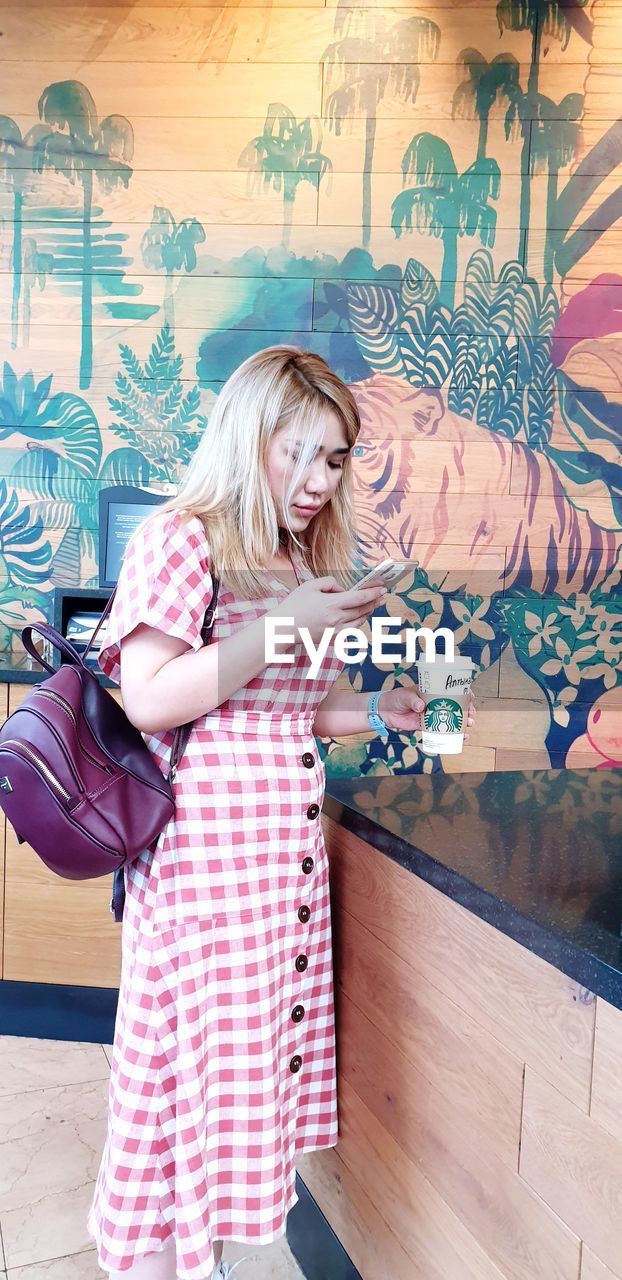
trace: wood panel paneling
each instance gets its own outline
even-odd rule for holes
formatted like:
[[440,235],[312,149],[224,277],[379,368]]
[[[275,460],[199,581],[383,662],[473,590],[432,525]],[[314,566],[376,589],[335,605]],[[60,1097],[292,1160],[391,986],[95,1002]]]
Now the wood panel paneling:
[[[317,1203],[331,1204],[331,1225],[346,1252],[365,1280],[385,1280],[389,1274],[392,1280],[449,1280],[443,1273],[442,1258],[425,1256],[425,1265],[432,1268],[425,1273],[421,1264],[408,1253],[398,1237],[389,1227],[378,1207],[342,1158],[343,1137],[338,1146],[297,1158],[297,1168],[306,1186]],[[497,1275],[490,1280],[500,1280]]]
[[[164,61],[123,65],[114,76],[106,63],[90,63],[88,67],[88,88],[96,101],[99,117],[118,112],[133,120],[137,116],[151,116],[162,103],[161,82],[164,76],[166,114],[170,117],[186,117],[199,114],[205,117],[264,117],[269,100],[269,83],[278,84],[279,97],[298,117],[321,113],[321,86],[318,80],[317,66],[310,63],[287,64],[283,61],[271,67],[266,64],[228,64],[219,68],[216,75],[212,64],[177,64],[167,61],[164,53]],[[51,64],[31,62],[25,56],[3,63],[3,111],[11,116],[32,113],[36,106],[37,96],[50,81],[77,80],[82,82],[87,69],[80,59],[60,59]]]
[[[326,115],[329,92],[325,84],[323,99],[317,62],[308,56],[299,62],[223,62],[215,76],[213,63],[197,60],[185,63],[168,61],[163,50],[150,62],[125,63],[111,76],[107,62],[92,61],[88,69],[89,86],[101,115],[120,110],[129,117],[158,115],[158,99],[155,94],[154,67],[166,68],[166,114],[174,117],[199,115],[251,117],[261,116],[270,101],[269,84],[278,84],[280,98],[297,116]],[[49,83],[48,64],[14,56],[3,63],[4,99],[9,115],[32,113],[37,87]],[[417,96],[417,110],[423,116],[452,121],[452,104],[457,75],[455,60],[435,63],[423,77]],[[540,80],[542,91],[550,100],[543,108],[548,119],[563,118],[564,108],[559,105],[574,77],[574,83],[584,75],[585,64],[551,64],[542,68]],[[63,57],[52,64],[57,80],[82,79],[85,73],[82,59]],[[384,119],[403,118],[404,102],[388,95],[377,106],[377,116]],[[522,84],[527,82],[530,63],[520,62],[519,73]],[[611,102],[604,98],[600,115],[612,118]],[[361,73],[369,75],[375,64],[362,64]],[[526,104],[527,119],[539,108]]]
[[12,830],[7,823],[5,886],[4,978],[12,981],[56,983],[69,985],[119,987],[121,956],[121,930],[109,911],[112,881],[111,876],[81,881],[67,880],[51,872],[27,844],[18,845]]
[[[64,7],[81,15],[101,8],[118,10],[127,8],[127,0],[64,0]],[[239,0],[184,0],[184,9],[226,9],[239,10]],[[132,0],[132,8],[136,10],[171,7],[171,0]],[[6,0],[6,9],[16,8],[34,12],[40,8],[41,0]],[[299,8],[323,8],[326,4],[326,0],[299,0]],[[282,7],[291,8],[292,0],[269,0],[270,7],[277,9]],[[266,0],[244,0],[245,7],[266,8]],[[431,0],[432,5],[443,4],[443,0]],[[380,8],[385,0],[381,0]],[[408,0],[409,6],[413,0]],[[403,0],[398,0],[399,5]]]
[[[476,494],[456,492],[449,507],[450,527],[445,538],[450,549],[457,545],[461,526],[471,539],[472,559],[469,575],[478,572],[479,556],[486,557],[490,550],[498,554],[499,544],[511,547],[524,509],[524,501],[517,495],[507,494],[493,516],[491,503],[489,519],[494,528],[482,529],[483,513],[492,495],[483,490]],[[419,558],[422,565],[429,563],[432,550],[446,544],[439,526],[437,494],[415,492],[410,493],[411,518],[406,517],[402,527],[402,544],[397,543],[378,522],[378,536],[373,549],[376,559],[394,553],[400,558]],[[529,539],[531,570],[522,570],[522,580],[537,590],[540,579],[545,579],[550,568],[550,547],[547,540],[559,524],[559,508],[552,496],[536,504]],[[566,589],[564,578],[565,559],[562,554],[559,565],[560,581],[556,591],[563,596]],[[361,523],[361,532],[365,536],[365,525],[370,519],[364,505],[360,501]],[[591,513],[604,512],[607,503],[595,500],[591,507]],[[606,564],[604,552],[599,548],[597,563]],[[573,591],[579,586],[575,578]]]
[[[230,169],[251,137],[262,134],[266,115],[207,117],[201,114],[201,102],[196,102],[194,113],[186,117],[174,119],[159,113],[166,104],[154,102],[151,114],[132,119],[135,147],[131,163],[133,172],[152,169],[191,171]],[[403,155],[415,131],[443,134],[447,121],[433,116],[427,118],[417,113],[416,123],[408,113],[401,119],[370,118],[375,134],[377,154],[373,169],[376,175],[399,172]],[[317,121],[323,136],[323,149],[329,151],[334,171],[362,174],[364,167],[365,134],[369,124],[366,115],[354,115],[341,118],[324,115]],[[491,151],[498,156],[502,174],[518,174],[524,171],[525,160],[520,140],[506,140],[503,119],[490,120],[489,143]],[[473,120],[457,118],[452,124],[452,148],[458,164],[465,168],[473,158]],[[26,132],[40,121],[32,109],[22,117],[22,131]],[[84,159],[85,168],[96,167],[96,160],[86,155]],[[284,169],[294,164],[285,152],[283,159]],[[23,156],[21,164],[28,169],[27,157]],[[16,158],[17,167],[21,167],[19,154]]]
[[577,1232],[615,1274],[620,1274],[620,1225],[622,1221],[622,1143],[574,1106],[549,1083],[528,1067],[526,1072],[520,1165],[521,1176],[563,1221],[573,1223]]
[[[187,172],[231,170],[249,140],[263,132],[266,115],[208,116],[201,113],[202,102],[196,102],[193,114],[174,118],[159,114],[157,102],[150,113],[132,118],[135,148],[131,163],[133,173],[157,169]],[[440,136],[447,131],[447,118],[417,112],[416,119],[408,114],[391,118],[357,115],[323,115],[316,121],[323,137],[322,150],[329,152],[334,172],[363,175],[366,129],[373,126],[377,151],[374,163],[374,177],[379,180],[400,172],[402,158],[415,133],[425,132]],[[526,160],[520,138],[506,138],[503,115],[491,117],[488,134],[489,150],[496,158],[502,177],[518,175],[525,172]],[[474,141],[473,118],[457,117],[451,121],[452,151],[458,167],[464,169],[473,161]],[[587,152],[585,159],[585,176],[609,174],[601,152]],[[41,121],[31,110],[21,115],[23,133]],[[616,117],[614,112],[599,122],[602,134],[614,124]],[[84,158],[84,169],[97,168],[97,160],[87,154]],[[28,169],[27,155],[16,156],[16,167]],[[286,154],[283,158],[283,171],[293,170],[293,163]],[[560,183],[569,174],[570,164],[561,164]]]
[[[16,9],[7,10],[0,56],[13,57],[15,49],[28,48],[30,60],[40,62],[76,59],[115,64],[139,63],[165,60],[174,64],[200,62],[273,64],[283,62],[317,63],[335,38],[333,13],[326,9],[292,5],[271,13],[270,6],[215,10],[205,13],[181,6],[142,8],[122,13],[116,8],[99,6],[95,13],[58,4],[50,8],[21,13]],[[397,62],[426,64],[436,61],[453,64],[460,51],[472,41],[473,23],[477,23],[479,47],[494,55],[500,40],[494,6],[485,3],[470,10],[456,10],[443,31],[436,59],[430,46],[415,33],[403,37]],[[530,57],[531,35],[527,30],[514,33],[513,45],[516,57],[525,62]],[[384,63],[388,57],[384,39],[365,41],[367,62]],[[379,18],[392,16],[381,9],[367,8],[363,17],[366,30],[379,30]],[[342,62],[359,62],[360,50],[354,39],[342,49]],[[420,16],[420,9],[413,7],[400,12],[401,21]],[[350,17],[351,29],[362,31],[361,15],[353,11]]]
[[580,1280],[620,1280],[620,1271],[616,1274],[612,1271],[598,1258],[592,1252],[587,1245],[583,1244],[582,1252]]
[[[68,880],[51,871],[28,844],[18,844],[12,827],[7,821],[4,878],[4,958],[2,978],[15,981],[55,983],[73,985],[118,987],[120,979],[121,951],[121,930],[109,911],[112,882],[111,875],[78,881]],[[32,687],[27,685],[10,685],[9,712],[17,708]]]
[[398,964],[403,956],[417,975],[439,990],[505,1046],[511,1054],[530,1064],[587,1114],[589,1106],[595,1002],[585,1000],[580,986],[479,918],[454,903],[389,859],[382,858],[361,840],[325,816],[324,829],[333,869],[335,900],[394,953]]
[[[619,1228],[622,1197],[622,1143],[589,1112],[595,1001],[576,988],[569,1008],[567,982],[559,972],[357,838],[326,818],[324,824],[331,864],[338,1048],[339,1139],[336,1148],[303,1155],[297,1169],[365,1280],[384,1280],[387,1274],[419,1280],[537,1280],[619,1280]],[[616,1010],[605,1007],[600,1016],[601,1037],[609,1037],[610,1066],[619,1058]],[[481,928],[489,939],[485,960],[477,961]],[[525,1016],[521,1002],[532,1003],[531,1017]],[[615,1091],[607,1101],[618,1110]],[[490,1080],[496,1101],[487,1096]]]
[[[383,1237],[394,1235],[412,1260],[415,1275],[425,1280],[454,1280],[458,1276],[474,1280],[499,1280],[508,1276],[508,1271],[500,1268],[462,1218],[443,1197],[442,1192],[426,1175],[427,1167],[422,1159],[412,1161],[347,1081],[340,1081],[340,1134],[337,1152],[352,1177],[362,1177],[365,1190],[386,1225]],[[367,1273],[365,1251],[368,1229],[351,1256],[365,1280],[376,1280]],[[304,1181],[306,1168],[311,1167],[311,1181],[314,1165],[321,1162],[322,1154],[304,1157],[299,1166]],[[444,1155],[451,1162],[439,1133],[438,1153],[439,1165]],[[477,1178],[470,1192],[474,1198],[482,1187]],[[529,1251],[530,1260],[534,1260],[539,1247],[535,1244]],[[325,1201],[320,1200],[324,1212],[331,1218],[331,1212]],[[568,1245],[571,1257],[576,1248],[571,1240]],[[562,1231],[562,1252],[568,1243]],[[464,1177],[465,1190],[468,1196],[468,1178]],[[456,1175],[456,1181],[461,1182],[461,1170]],[[554,1254],[557,1240],[551,1245]],[[385,1280],[381,1273],[377,1280]]]
[[[417,974],[405,960],[397,965],[395,955],[343,908],[339,918],[337,970],[343,975],[357,975],[358,983],[344,982],[340,988],[338,1006],[341,1073],[368,1102],[411,1157],[416,1160],[420,1129],[426,1114],[442,1113],[449,1124],[463,1125],[497,1157],[513,1169],[517,1163],[524,1064],[462,1010]],[[378,1078],[383,1081],[383,1097],[373,1097]]]
[[596,1013],[593,1077],[590,1115],[616,1138],[621,1146],[620,1158],[622,1162],[622,1012],[612,1006],[603,999],[598,997]]
[[[238,227],[246,223],[258,226],[277,223],[283,214],[283,195],[261,180],[253,186],[253,176],[248,170],[230,169],[225,171],[182,173],[153,170],[140,170],[132,175],[127,190],[122,183],[105,197],[106,214],[125,223],[143,223],[147,226],[154,205],[162,204],[187,209],[203,224],[223,224],[228,214]],[[49,172],[44,187],[46,204],[41,201],[41,185],[32,180],[33,198],[23,205],[22,222],[34,228],[43,220],[49,223],[49,206],[53,205],[79,217],[79,198],[63,172]],[[292,209],[292,224],[316,225],[318,175],[311,174],[308,180],[299,185]],[[42,305],[46,296],[45,289],[39,301]],[[188,316],[187,324],[197,323]]]

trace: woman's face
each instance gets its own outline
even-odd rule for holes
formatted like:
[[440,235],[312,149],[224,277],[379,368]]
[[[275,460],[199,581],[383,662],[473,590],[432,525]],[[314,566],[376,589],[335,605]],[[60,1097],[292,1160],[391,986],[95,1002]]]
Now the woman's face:
[[[344,458],[349,452],[344,425],[336,412],[327,409],[325,417],[325,429],[320,445],[316,447],[315,455],[303,473],[298,491],[294,493],[288,512],[291,528],[296,532],[305,529],[321,508],[331,500],[340,479]],[[276,505],[279,525],[283,526],[285,522],[281,495],[286,491],[300,447],[296,440],[297,432],[295,424],[281,428],[275,433],[269,446],[266,467],[272,494]]]

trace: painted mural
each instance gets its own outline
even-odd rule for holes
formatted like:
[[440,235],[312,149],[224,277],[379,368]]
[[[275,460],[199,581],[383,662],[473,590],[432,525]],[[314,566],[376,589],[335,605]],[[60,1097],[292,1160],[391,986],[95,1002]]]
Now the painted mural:
[[[366,563],[388,553],[420,562],[383,611],[417,625],[452,627],[458,647],[479,663],[478,732],[462,758],[427,758],[409,735],[322,743],[328,775],[622,765],[622,275],[614,270],[622,238],[622,127],[613,71],[622,60],[622,11],[607,0],[586,3],[502,0],[469,6],[309,2],[302,7],[224,5],[220,8],[73,5],[66,25],[54,19],[54,7],[8,5],[0,87],[0,336],[4,355],[0,403],[0,649],[20,650],[19,629],[32,617],[51,616],[53,587],[97,583],[97,499],[101,486],[130,482],[170,492],[209,422],[210,408],[224,379],[247,355],[273,342],[291,341],[321,353],[355,390],[364,424],[353,457],[360,551]],[[403,652],[397,667],[350,666],[343,678],[355,688],[376,688],[409,675]]]

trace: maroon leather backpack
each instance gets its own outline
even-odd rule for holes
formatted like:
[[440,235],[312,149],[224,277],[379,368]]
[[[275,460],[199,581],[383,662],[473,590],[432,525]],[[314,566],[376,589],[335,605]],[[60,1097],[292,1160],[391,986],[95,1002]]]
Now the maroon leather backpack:
[[[68,879],[88,879],[114,872],[113,891],[110,907],[116,921],[122,920],[125,891],[123,867],[148,850],[174,813],[172,782],[191,733],[191,722],[175,730],[168,774],[165,778],[142,736],[84,660],[112,605],[114,591],[82,656],[66,638],[46,623],[34,623],[21,631],[25,649],[52,675],[35,686],[0,729],[0,804],[20,843],[27,842],[52,871]],[[55,670],[38,652],[31,637],[34,631],[64,653],[70,661]],[[204,644],[208,644],[213,626],[219,583],[214,579],[214,593],[204,619],[201,635]]]

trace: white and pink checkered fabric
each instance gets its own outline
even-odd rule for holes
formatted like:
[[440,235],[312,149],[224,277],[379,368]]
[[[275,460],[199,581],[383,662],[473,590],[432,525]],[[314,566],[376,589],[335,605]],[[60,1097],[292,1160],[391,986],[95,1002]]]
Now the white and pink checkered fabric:
[[[122,968],[110,1083],[107,1136],[87,1225],[103,1270],[125,1271],[139,1257],[175,1239],[179,1280],[205,1280],[214,1266],[213,1242],[218,1239],[266,1244],[284,1234],[287,1213],[296,1202],[295,1165],[302,1153],[336,1145],[338,1134],[331,931],[327,858],[320,818],[326,776],[311,729],[316,708],[344,667],[330,649],[316,680],[303,677],[309,661],[299,645],[295,664],[269,667],[195,725],[175,781],[176,812],[154,848],[126,870],[126,899],[122,929]],[[119,643],[142,621],[201,647],[200,630],[212,587],[203,523],[194,516],[184,525],[176,513],[164,513],[139,531],[128,548],[100,655],[102,670],[118,680]],[[289,590],[271,575],[271,597],[243,602],[220,586],[213,643],[264,614]],[[166,732],[146,739],[165,771],[173,734]],[[297,558],[299,577],[312,576]]]

